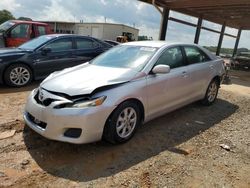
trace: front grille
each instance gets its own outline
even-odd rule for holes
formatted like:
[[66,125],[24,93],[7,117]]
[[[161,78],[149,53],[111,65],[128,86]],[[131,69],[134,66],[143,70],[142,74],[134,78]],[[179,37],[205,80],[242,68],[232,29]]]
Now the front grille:
[[27,116],[30,121],[35,124],[39,127],[43,129],[46,129],[47,125],[47,123],[41,121],[36,119],[36,118],[29,113],[27,113]]
[[44,100],[43,101],[39,100],[39,90],[38,90],[34,98],[37,103],[44,106],[48,106],[53,102],[57,100],[55,99],[48,98]]

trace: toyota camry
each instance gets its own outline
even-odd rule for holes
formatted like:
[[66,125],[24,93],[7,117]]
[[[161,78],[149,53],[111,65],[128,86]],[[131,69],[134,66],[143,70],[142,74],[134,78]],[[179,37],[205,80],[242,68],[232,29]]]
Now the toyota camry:
[[39,87],[33,90],[28,98],[24,114],[24,119],[27,125],[36,132],[49,139],[73,143],[86,143],[98,141],[102,139],[112,143],[120,143],[128,141],[135,133],[139,125],[159,116],[188,104],[199,100],[206,105],[210,105],[215,102],[220,84],[225,73],[223,62],[221,58],[217,57],[204,48],[197,45],[189,44],[171,44],[161,41],[144,41],[127,43],[114,47],[91,61],[87,63],[50,74],[40,85]]

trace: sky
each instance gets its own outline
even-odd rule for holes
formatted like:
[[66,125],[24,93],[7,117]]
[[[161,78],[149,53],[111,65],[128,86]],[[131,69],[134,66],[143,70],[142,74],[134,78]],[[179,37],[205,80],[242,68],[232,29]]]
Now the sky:
[[[151,5],[134,0],[71,0],[69,1],[63,0],[0,0],[0,10],[4,9],[8,10],[17,18],[22,16],[32,18],[33,20],[56,21],[66,21],[79,22],[81,19],[84,22],[105,22],[106,17],[106,22],[115,23],[120,23],[135,27],[139,29],[139,35],[145,35],[153,37],[154,41],[158,39],[161,17],[159,12]],[[195,31],[195,27],[188,26],[171,21],[169,21],[166,40],[170,42],[184,42],[191,43],[194,41]],[[199,44],[205,46],[217,46],[219,35],[218,34],[203,30],[201,32]],[[239,45],[239,47],[245,47],[250,49],[250,31],[243,31]],[[195,23],[197,23],[197,18],[170,11],[170,16]],[[224,37],[222,47],[232,48],[234,47],[235,39],[230,37]],[[220,30],[221,26],[204,20],[203,25],[210,28]],[[236,35],[238,30],[226,27],[226,32]]]

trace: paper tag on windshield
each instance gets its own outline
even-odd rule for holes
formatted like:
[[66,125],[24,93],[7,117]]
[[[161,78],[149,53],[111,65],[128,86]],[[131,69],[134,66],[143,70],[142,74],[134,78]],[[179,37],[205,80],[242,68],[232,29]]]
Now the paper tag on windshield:
[[156,49],[157,48],[147,47],[141,47],[140,50],[145,51],[154,52]]

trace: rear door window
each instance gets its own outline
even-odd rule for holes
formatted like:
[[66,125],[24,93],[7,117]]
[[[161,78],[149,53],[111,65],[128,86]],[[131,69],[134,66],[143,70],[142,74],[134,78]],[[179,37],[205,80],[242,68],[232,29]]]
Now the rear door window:
[[185,46],[184,49],[184,50],[186,54],[187,60],[189,64],[193,64],[209,61],[210,59],[207,55],[196,47],[189,46]]
[[89,39],[81,38],[76,38],[76,43],[77,49],[92,49],[98,47],[98,43],[95,42]]

